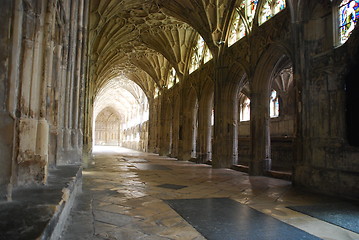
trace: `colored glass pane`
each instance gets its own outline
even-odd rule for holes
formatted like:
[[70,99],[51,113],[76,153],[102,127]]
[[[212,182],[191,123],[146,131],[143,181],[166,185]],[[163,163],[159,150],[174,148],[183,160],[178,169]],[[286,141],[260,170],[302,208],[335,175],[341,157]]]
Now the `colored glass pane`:
[[247,13],[248,21],[249,19],[251,23],[252,22],[255,14],[256,9],[258,4],[258,0],[249,0],[249,1],[247,0],[247,10],[246,15]]
[[240,39],[244,37],[246,35],[246,31],[245,26],[237,10],[232,21],[232,23],[229,37],[228,41],[228,45],[230,46],[232,45]]
[[265,22],[281,11],[286,8],[286,5],[285,0],[266,0],[261,10],[260,18],[259,19],[259,23],[261,24]]
[[253,20],[255,15],[256,9],[258,4],[258,0],[246,0],[242,2],[240,6],[241,9],[244,9],[245,14],[249,24],[252,23]]
[[359,18],[359,0],[346,0],[342,1],[339,7],[339,33],[340,43],[342,43],[346,42],[355,26]]

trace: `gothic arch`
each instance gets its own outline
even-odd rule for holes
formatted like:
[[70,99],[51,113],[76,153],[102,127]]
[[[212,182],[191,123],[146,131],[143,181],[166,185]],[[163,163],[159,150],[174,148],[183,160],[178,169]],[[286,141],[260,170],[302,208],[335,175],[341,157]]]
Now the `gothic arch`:
[[251,149],[252,157],[250,165],[250,174],[255,175],[262,175],[267,171],[271,169],[271,150],[270,127],[269,98],[276,69],[283,63],[283,59],[287,58],[291,61],[290,52],[284,47],[277,44],[269,47],[267,51],[263,53],[259,60],[254,73],[252,86],[250,111],[251,125]]
[[116,146],[120,145],[120,121],[121,117],[119,115],[114,109],[110,107],[105,108],[99,112],[95,118],[95,125],[94,132],[95,130],[94,137],[95,135],[94,144],[97,145],[103,145]]

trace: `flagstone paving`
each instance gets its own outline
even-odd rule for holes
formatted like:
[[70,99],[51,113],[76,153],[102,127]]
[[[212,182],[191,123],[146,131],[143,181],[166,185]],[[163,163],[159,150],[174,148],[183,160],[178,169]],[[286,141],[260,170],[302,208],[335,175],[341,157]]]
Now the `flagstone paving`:
[[[325,240],[346,240],[359,239],[359,235],[339,227],[298,212],[288,209],[287,206],[309,205],[327,203],[343,203],[344,200],[335,199],[331,197],[307,193],[294,189],[290,182],[266,177],[250,177],[245,173],[227,169],[214,169],[208,165],[181,161],[171,158],[159,156],[155,154],[144,153],[122,148],[97,147],[94,153],[94,160],[89,167],[83,170],[83,191],[78,197],[72,210],[65,230],[62,235],[62,240],[88,239],[101,240],[134,239],[159,240],[163,239],[200,240],[207,239],[184,219],[164,201],[172,199],[219,198],[229,198],[281,221],[287,223],[308,233]],[[254,229],[262,226],[253,226]]]

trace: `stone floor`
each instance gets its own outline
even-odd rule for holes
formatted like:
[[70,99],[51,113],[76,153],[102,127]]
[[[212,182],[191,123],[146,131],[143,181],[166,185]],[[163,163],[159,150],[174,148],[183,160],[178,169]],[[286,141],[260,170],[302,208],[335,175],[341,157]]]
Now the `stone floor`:
[[[193,199],[228,198],[288,224],[319,238],[327,240],[340,240],[359,239],[359,234],[344,229],[301,213],[288,209],[287,206],[320,204],[326,203],[337,204],[343,204],[343,200],[307,193],[294,189],[288,181],[264,177],[250,177],[244,173],[228,169],[213,169],[207,165],[181,161],[152,154],[138,152],[121,148],[111,149],[107,147],[96,147],[94,154],[94,161],[89,168],[83,170],[83,192],[78,196],[61,240],[94,239],[100,240],[109,239],[135,239],[158,240],[165,239],[198,240],[207,239],[167,204],[165,200],[174,199]],[[262,226],[252,226],[253,230]],[[291,239],[299,239],[294,235]]]
[[76,194],[81,191],[81,166],[72,165],[70,166],[61,166],[49,170],[48,180],[46,185],[32,186],[25,186],[17,188],[13,191],[11,201],[6,201],[0,202],[0,240],[25,240],[58,238],[63,230],[63,219],[66,219],[75,199]]

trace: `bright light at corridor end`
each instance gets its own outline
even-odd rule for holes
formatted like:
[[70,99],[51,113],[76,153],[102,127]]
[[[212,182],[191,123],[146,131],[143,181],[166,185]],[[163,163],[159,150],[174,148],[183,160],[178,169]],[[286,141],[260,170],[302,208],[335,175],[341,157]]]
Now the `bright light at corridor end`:
[[[93,139],[94,145],[108,145],[129,147],[133,143],[140,143],[141,140],[147,140],[147,123],[149,116],[149,107],[148,100],[144,92],[138,85],[129,79],[117,77],[107,82],[98,92],[95,98],[94,104],[93,121]],[[130,148],[138,149],[137,145]]]

